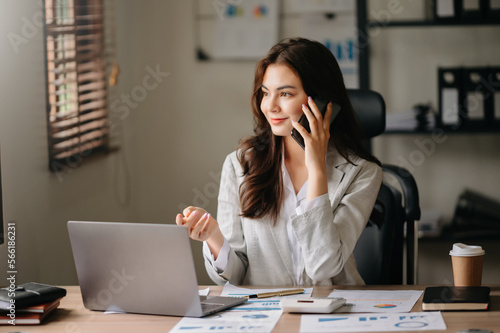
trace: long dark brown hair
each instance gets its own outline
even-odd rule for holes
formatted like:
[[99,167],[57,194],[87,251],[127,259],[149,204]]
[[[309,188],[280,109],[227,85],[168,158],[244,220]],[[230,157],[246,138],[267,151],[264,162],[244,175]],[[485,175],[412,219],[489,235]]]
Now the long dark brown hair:
[[350,155],[356,155],[364,159],[381,164],[363,145],[361,129],[347,93],[340,68],[333,54],[322,43],[302,38],[284,40],[273,46],[267,55],[258,62],[256,66],[251,105],[254,118],[254,135],[243,139],[239,145],[239,159],[245,176],[240,188],[240,204],[243,217],[258,219],[268,215],[276,222],[283,199],[283,188],[281,167],[282,161],[282,137],[274,135],[268,122],[260,107],[263,94],[261,88],[264,74],[268,66],[272,64],[286,65],[296,73],[301,80],[303,88],[308,96],[320,96],[341,105],[341,110],[330,127],[330,142],[341,156],[351,163]]

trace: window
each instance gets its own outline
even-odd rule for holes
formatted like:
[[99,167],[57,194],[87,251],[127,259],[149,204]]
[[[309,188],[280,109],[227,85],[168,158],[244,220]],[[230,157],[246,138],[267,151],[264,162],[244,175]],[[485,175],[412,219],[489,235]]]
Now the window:
[[108,147],[109,131],[107,101],[106,56],[104,48],[104,7],[103,0],[45,0],[44,10],[45,14],[46,64],[47,74],[47,115],[50,171],[61,172],[66,168],[79,165],[84,158],[99,151],[106,151]]

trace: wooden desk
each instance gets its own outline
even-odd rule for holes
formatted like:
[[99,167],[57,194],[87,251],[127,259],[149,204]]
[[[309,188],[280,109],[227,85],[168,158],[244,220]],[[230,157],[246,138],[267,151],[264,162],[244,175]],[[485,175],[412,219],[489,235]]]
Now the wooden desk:
[[[21,331],[32,332],[53,332],[76,333],[99,332],[118,332],[122,333],[133,332],[156,332],[167,333],[182,318],[178,317],[132,314],[106,314],[95,311],[90,311],[84,308],[78,286],[65,287],[68,293],[66,297],[62,299],[60,307],[41,325],[33,326],[0,326],[0,332]],[[434,332],[456,332],[461,329],[474,328],[486,328],[496,332],[500,332],[500,285],[491,286],[490,303],[490,310],[477,312],[472,311],[446,312],[442,313],[447,326],[447,330]],[[292,314],[284,313],[272,332],[299,332],[300,326],[300,314]],[[423,290],[426,286],[336,286],[335,289],[400,290]],[[320,297],[327,296],[334,287],[319,286],[314,288],[313,296]],[[210,295],[219,295],[223,287],[217,286],[210,286]],[[413,307],[412,312],[418,312],[422,311],[421,297]]]

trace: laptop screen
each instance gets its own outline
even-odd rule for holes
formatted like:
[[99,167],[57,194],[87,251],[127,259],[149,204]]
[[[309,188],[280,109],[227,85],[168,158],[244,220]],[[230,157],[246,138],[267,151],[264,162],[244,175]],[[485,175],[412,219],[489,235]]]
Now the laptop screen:
[[183,316],[201,316],[201,308],[196,275],[188,234],[185,228],[177,225],[107,222],[69,221],[68,227],[75,265],[85,307],[94,310],[105,310]]

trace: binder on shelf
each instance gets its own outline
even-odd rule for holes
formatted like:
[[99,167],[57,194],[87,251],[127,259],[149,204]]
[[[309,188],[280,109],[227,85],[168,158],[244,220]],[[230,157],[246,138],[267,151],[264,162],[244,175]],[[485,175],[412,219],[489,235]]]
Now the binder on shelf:
[[464,97],[464,101],[463,105],[465,106],[468,121],[481,122],[483,126],[489,125],[494,118],[493,113],[493,94],[491,90],[491,85],[488,81],[489,71],[486,67],[479,67],[477,68],[464,68],[463,75]]
[[463,69],[461,68],[438,68],[439,106],[439,126],[441,127],[455,130],[459,128],[465,118],[465,114],[463,106],[460,102],[464,100],[463,95],[462,79]]
[[485,7],[486,15],[488,19],[496,19],[500,18],[500,0],[483,0],[485,3]]
[[434,0],[434,17],[436,21],[456,21],[460,18],[461,14],[462,4],[463,0]]
[[486,16],[486,4],[484,0],[462,0],[461,17],[461,21],[474,21],[478,22],[479,21]]

